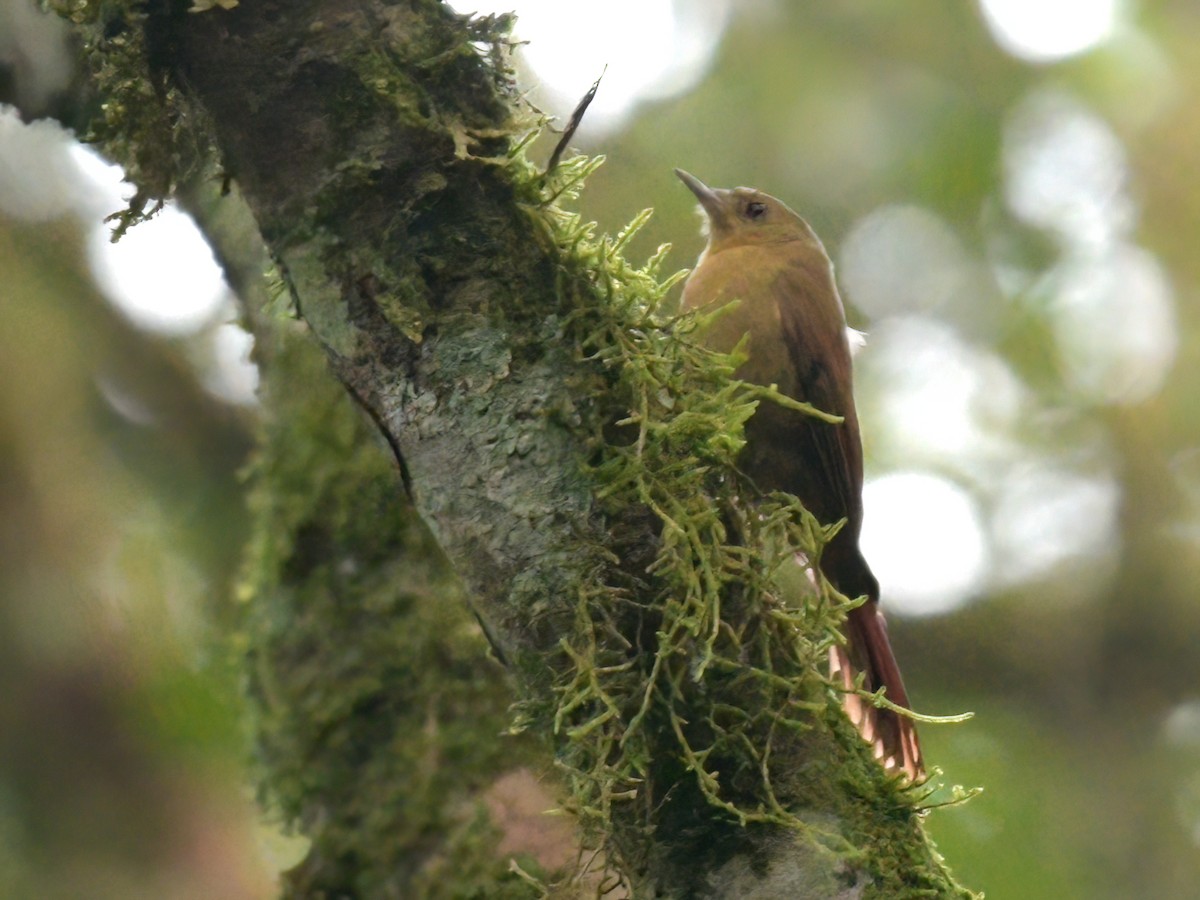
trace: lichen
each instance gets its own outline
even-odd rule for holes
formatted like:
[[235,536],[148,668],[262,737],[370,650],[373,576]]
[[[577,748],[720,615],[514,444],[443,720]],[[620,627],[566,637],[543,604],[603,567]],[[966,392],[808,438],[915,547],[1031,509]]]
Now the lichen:
[[529,897],[538,895],[495,851],[498,835],[477,796],[496,774],[533,757],[533,741],[504,737],[510,691],[448,567],[408,504],[398,495],[395,464],[362,415],[328,373],[318,348],[293,322],[279,321],[265,387],[267,404],[259,450],[250,472],[253,533],[242,580],[243,634],[249,695],[255,706],[256,754],[263,800],[287,825],[311,838],[312,850],[284,882],[287,896],[458,897]]
[[[732,379],[739,356],[714,354],[695,339],[703,317],[672,313],[667,297],[678,276],[661,278],[666,247],[640,268],[625,261],[623,252],[648,212],[615,237],[602,236],[569,208],[597,161],[570,159],[547,177],[529,160],[506,55],[506,20],[486,17],[435,34],[424,17],[455,15],[443,7],[391,4],[383,21],[387,50],[372,42],[330,66],[322,157],[311,183],[269,196],[264,227],[314,329],[334,354],[350,354],[364,343],[349,305],[355,295],[414,344],[444,326],[431,355],[486,348],[480,377],[507,377],[510,360],[523,359],[525,377],[566,377],[572,397],[537,396],[537,407],[513,412],[552,417],[583,449],[569,485],[589,488],[601,534],[582,533],[554,584],[518,571],[505,594],[515,613],[552,616],[561,640],[509,662],[526,691],[517,713],[533,732],[553,736],[571,807],[610,861],[634,877],[652,878],[655,866],[708,845],[709,857],[675,866],[671,894],[703,889],[709,874],[741,851],[801,843],[863,879],[866,896],[962,896],[922,836],[916,809],[923,797],[886,776],[846,718],[822,666],[852,601],[833,592],[814,566],[829,535],[790,495],[758,495],[735,468],[745,422],[759,404],[783,399]],[[396,500],[398,475],[387,455],[343,394],[295,389],[321,383],[286,346],[268,369],[269,417],[251,503],[257,527],[246,576],[250,692],[257,703],[265,792],[286,821],[313,837],[315,851],[290,880],[292,891],[420,896],[450,889],[454,871],[481,890],[534,890],[545,873],[510,877],[496,869],[490,825],[454,802],[497,765],[503,683],[485,668],[483,642],[454,583],[429,564],[427,540]],[[120,226],[136,221],[151,201],[166,197],[209,138],[204,118],[164,73],[182,4],[53,0],[52,6],[80,24],[103,108],[91,134],[125,164],[140,190]],[[552,310],[501,277],[506,261],[533,253],[549,262],[536,274],[553,280]],[[493,214],[515,202],[524,212],[524,230],[427,212],[431,204],[468,209],[483,185]],[[523,458],[536,450],[515,414],[486,460]],[[806,558],[814,589],[799,597],[790,592],[798,554]],[[496,401],[477,383],[459,399],[467,416]],[[438,309],[425,289],[429,273],[457,292]],[[534,533],[547,527],[532,506],[519,528]],[[415,387],[405,403],[441,403],[439,395]],[[490,279],[505,283],[506,297],[479,287]],[[562,360],[572,364],[569,376],[550,372]],[[450,280],[437,268],[464,265]]]

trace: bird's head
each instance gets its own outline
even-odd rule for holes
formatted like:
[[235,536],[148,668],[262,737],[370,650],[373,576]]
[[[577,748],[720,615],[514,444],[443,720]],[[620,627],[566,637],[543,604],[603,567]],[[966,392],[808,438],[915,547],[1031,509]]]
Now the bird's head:
[[675,169],[675,173],[696,196],[707,221],[708,244],[705,253],[711,255],[723,249],[743,245],[803,241],[824,248],[807,222],[777,198],[751,188],[715,189],[709,187],[686,171]]

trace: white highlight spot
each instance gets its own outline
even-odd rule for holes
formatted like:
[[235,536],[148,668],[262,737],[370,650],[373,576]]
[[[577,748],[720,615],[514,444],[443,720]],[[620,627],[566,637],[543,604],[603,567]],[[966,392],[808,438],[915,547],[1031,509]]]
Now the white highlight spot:
[[205,239],[192,219],[168,204],[155,218],[131,228],[115,245],[111,240],[111,227],[101,223],[92,232],[88,245],[89,258],[98,284],[111,301],[139,327],[168,334],[181,335],[195,332],[212,319],[227,299],[229,292],[220,269]]
[[927,310],[954,299],[963,289],[964,271],[968,266],[968,259],[955,232],[935,214],[918,206],[892,205],[876,209],[855,224],[843,242],[840,255],[839,275],[849,300],[872,318],[894,313]]
[[1111,38],[1117,24],[1118,0],[979,0],[986,23],[998,45],[1013,56],[1036,63],[1053,62],[1091,49]]
[[1010,209],[1027,223],[1054,232],[1066,245],[1081,249],[1102,247],[1129,231],[1135,218],[1135,207],[1126,190],[1127,166],[1123,144],[1103,119],[1070,97],[1053,91],[1034,94],[1019,105],[1005,127],[1003,151],[1006,199]]
[[970,344],[944,323],[922,315],[885,319],[874,332],[858,366],[871,425],[869,436],[873,454],[892,461],[934,462],[968,476],[980,476],[980,465],[1005,462],[1015,450],[1014,427],[1028,401],[1023,387],[1004,360],[985,347]]
[[1117,522],[1120,493],[1118,485],[1112,479],[1091,477],[1059,467],[1040,465],[1019,468],[1007,478],[999,491],[993,522],[998,574],[1006,583],[1018,583],[1046,575],[1065,563],[1086,561],[1092,572],[1108,569],[1103,563],[1112,560],[1119,545]]
[[1178,748],[1191,748],[1200,749],[1200,700],[1193,699],[1179,703],[1169,712],[1163,722],[1162,737],[1167,745]]
[[212,365],[205,378],[205,385],[209,391],[225,401],[241,405],[255,404],[259,377],[257,366],[251,361],[250,356],[254,343],[253,336],[237,324],[227,323],[217,328],[212,335]]
[[56,122],[46,119],[25,124],[11,107],[0,106],[0,213],[25,221],[44,222],[75,212],[86,216],[92,212],[89,206],[95,190],[90,172],[81,171],[73,137]]
[[1050,311],[1055,333],[1063,358],[1066,379],[1079,393],[1094,401],[1124,404],[1138,403],[1158,393],[1176,357],[1178,337],[1173,290],[1157,257],[1133,245],[1118,242],[1103,257],[1078,259],[1064,266],[1062,283]]
[[865,519],[861,539],[863,552],[880,582],[886,608],[906,615],[930,615],[948,612],[968,601],[980,589],[989,566],[988,548],[977,508],[968,493],[953,482],[930,473],[898,472],[868,481],[864,488]]
[[516,11],[515,37],[530,42],[522,48],[521,56],[555,98],[550,108],[558,114],[569,113],[578,99],[607,66],[603,82],[585,120],[588,126],[613,128],[642,100],[671,96],[689,88],[703,75],[716,49],[730,12],[730,0],[715,0],[696,8],[668,0],[609,0],[603,5],[567,3],[557,0],[457,0],[453,4],[459,12],[498,13]]
[[125,180],[125,174],[122,167],[105,159],[89,147],[72,140],[69,149],[69,155],[80,176],[87,182],[88,188],[82,192],[80,214],[92,218],[103,218],[122,209],[135,192],[135,187]]
[[156,418],[153,412],[140,397],[112,377],[101,375],[96,375],[94,382],[100,394],[113,411],[130,423],[140,427],[148,427],[156,424]]

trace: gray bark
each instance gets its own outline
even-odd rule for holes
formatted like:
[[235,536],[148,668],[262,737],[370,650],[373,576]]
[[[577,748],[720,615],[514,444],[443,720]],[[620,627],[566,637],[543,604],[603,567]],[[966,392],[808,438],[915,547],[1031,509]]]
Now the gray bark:
[[[144,47],[142,74],[102,72],[106,52],[115,66],[137,64],[136,54],[105,41],[114,24],[83,18],[100,90],[123,96],[106,127],[110,145],[153,195],[170,189],[194,144],[210,139],[227,173],[236,179],[296,303],[348,390],[367,409],[401,460],[414,502],[466,586],[476,613],[526,698],[544,713],[534,720],[561,755],[569,752],[567,730],[553,732],[546,714],[567,665],[559,641],[578,636],[578,597],[599,564],[610,566],[644,602],[658,589],[644,569],[661,527],[641,509],[601,510],[583,464],[593,451],[582,423],[602,416],[611,399],[580,392],[598,381],[596,366],[581,361],[564,325],[580,296],[591,294],[596,272],[545,237],[535,199],[507,161],[517,108],[498,54],[476,50],[471,41],[498,41],[495,29],[471,24],[435,1],[245,0],[234,10],[188,15],[181,3],[151,3],[143,19],[119,3],[107,5]],[[794,825],[762,815],[757,776],[727,746],[721,784],[730,808],[708,803],[668,727],[649,761],[639,794],[599,824],[607,849],[638,897],[782,897],[959,896],[925,840],[911,802],[881,777],[827,695],[809,730],[771,728],[774,795]],[[693,730],[738,708],[769,720],[754,689],[732,698],[713,668],[695,695],[727,711],[692,707]],[[631,626],[621,639],[646,653],[654,636]],[[157,119],[134,108],[134,97],[159,110]]]

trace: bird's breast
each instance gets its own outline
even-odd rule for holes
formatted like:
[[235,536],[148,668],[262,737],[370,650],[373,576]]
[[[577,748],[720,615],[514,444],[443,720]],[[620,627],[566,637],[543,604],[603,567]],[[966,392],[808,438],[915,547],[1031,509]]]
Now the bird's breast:
[[720,312],[702,335],[705,345],[719,352],[729,353],[744,337],[748,338],[747,361],[735,372],[735,377],[758,384],[776,384],[786,393],[793,393],[794,368],[785,342],[781,306],[788,298],[780,296],[776,287],[779,283],[780,261],[762,247],[747,246],[728,249],[704,258],[685,286],[683,304],[685,308]]

